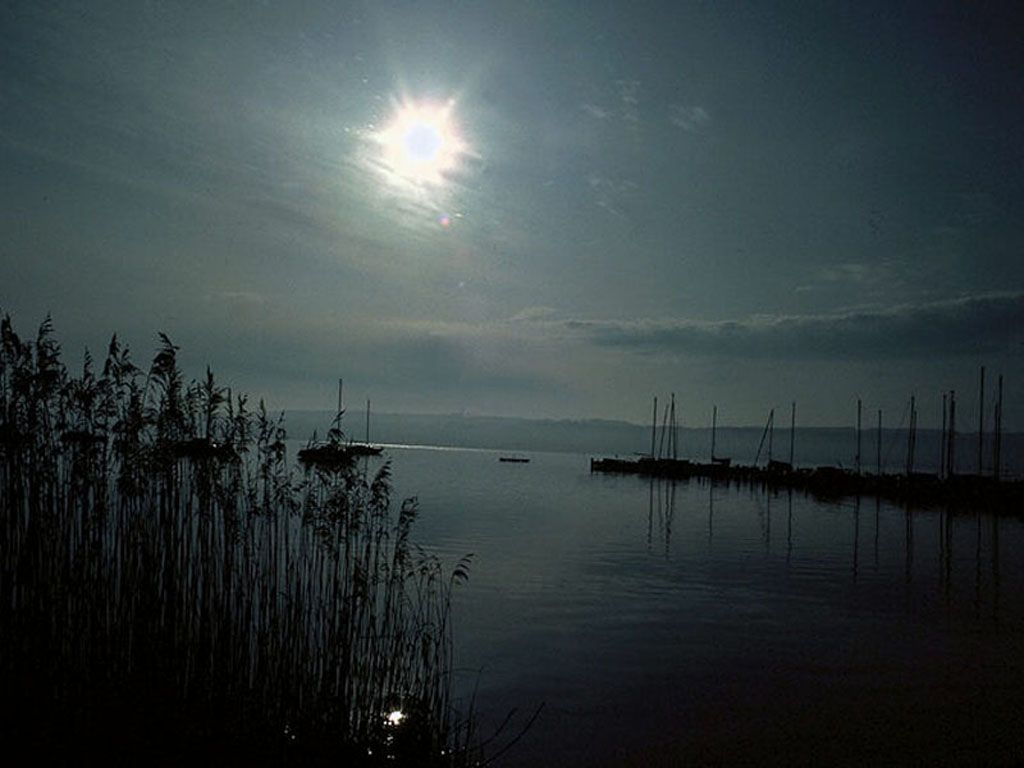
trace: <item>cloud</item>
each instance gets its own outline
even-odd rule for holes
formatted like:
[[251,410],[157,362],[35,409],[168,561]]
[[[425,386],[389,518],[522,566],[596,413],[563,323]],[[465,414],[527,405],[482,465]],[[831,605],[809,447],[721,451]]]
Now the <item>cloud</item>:
[[621,106],[621,118],[628,123],[637,124],[640,122],[639,111],[639,102],[640,82],[632,79],[623,79],[615,81]]
[[593,104],[585,103],[582,106],[583,111],[593,118],[600,120],[606,120],[611,117],[611,113],[607,110]]
[[669,119],[672,124],[690,133],[698,133],[704,130],[711,122],[711,116],[703,107],[695,106],[671,105]]
[[556,312],[555,308],[544,306],[530,306],[524,308],[509,319],[511,323],[540,321],[550,319]]
[[618,180],[600,175],[592,172],[586,180],[591,190],[595,204],[616,216],[625,216],[621,208],[623,202],[628,200],[630,195],[639,187],[636,182],[629,180]]
[[865,283],[880,276],[882,271],[874,269],[871,265],[863,263],[847,262],[821,268],[818,272],[818,277],[822,282],[837,283]]
[[659,320],[615,321],[568,320],[562,323],[563,328],[600,346],[632,350],[639,352],[759,358],[824,359],[917,358],[946,357],[1003,351],[1024,345],[1024,293],[995,293],[927,303],[899,305],[883,309],[863,309],[825,315],[759,316],[733,321]]

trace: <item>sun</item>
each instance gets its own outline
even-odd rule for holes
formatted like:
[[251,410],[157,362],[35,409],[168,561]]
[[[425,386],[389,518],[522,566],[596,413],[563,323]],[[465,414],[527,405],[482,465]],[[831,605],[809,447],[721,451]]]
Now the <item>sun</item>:
[[419,185],[423,184],[440,185],[455,171],[465,148],[453,116],[454,100],[442,105],[407,103],[399,104],[389,125],[377,134],[377,140],[383,151],[383,160],[388,172],[397,179]]

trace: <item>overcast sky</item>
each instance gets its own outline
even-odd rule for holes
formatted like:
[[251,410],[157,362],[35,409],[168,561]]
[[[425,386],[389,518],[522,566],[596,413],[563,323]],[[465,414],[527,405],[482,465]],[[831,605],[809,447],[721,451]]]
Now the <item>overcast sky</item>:
[[[492,2],[42,3],[4,3],[0,20],[0,306],[26,334],[50,311],[69,357],[101,351],[115,330],[146,361],[161,330],[183,347],[183,361],[196,373],[208,362],[228,383],[266,397],[273,407],[331,407],[338,375],[354,401],[370,396],[379,410],[645,420],[651,395],[676,391],[685,424],[703,424],[716,402],[726,423],[761,424],[768,409],[797,401],[802,424],[850,424],[858,395],[895,425],[911,392],[922,402],[921,424],[937,424],[942,390],[958,389],[964,422],[975,425],[978,365],[1006,375],[1006,422],[1024,429],[1024,52],[1017,3],[706,3]],[[409,179],[394,171],[382,135],[404,106],[448,105],[447,141],[459,143],[440,179]]]

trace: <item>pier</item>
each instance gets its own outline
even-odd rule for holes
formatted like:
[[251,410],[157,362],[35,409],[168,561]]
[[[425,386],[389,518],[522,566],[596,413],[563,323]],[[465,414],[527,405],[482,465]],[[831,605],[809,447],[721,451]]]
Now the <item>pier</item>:
[[804,491],[820,498],[839,498],[851,496],[873,496],[916,506],[933,506],[946,504],[985,507],[986,511],[1017,514],[1024,514],[1024,482],[967,474],[942,477],[926,473],[894,474],[861,474],[836,467],[796,468],[786,462],[773,461],[763,466],[727,464],[719,461],[704,463],[687,460],[640,457],[636,459],[604,458],[590,460],[590,472],[626,474],[681,480],[700,478],[715,481],[763,485],[768,487]]
[[[856,401],[856,445],[853,470],[835,466],[797,467],[795,463],[796,402],[791,403],[789,461],[773,460],[775,409],[770,409],[752,465],[734,464],[730,458],[716,456],[718,405],[712,408],[710,461],[706,463],[679,458],[675,393],[665,409],[658,442],[657,396],[653,398],[650,453],[632,458],[599,458],[590,460],[590,471],[682,480],[696,478],[803,491],[825,499],[853,496],[872,496],[914,506],[950,505],[978,508],[1005,514],[1024,514],[1024,480],[1003,478],[1002,471],[1003,376],[999,374],[993,418],[991,475],[984,474],[985,421],[984,416],[985,366],[979,372],[979,423],[976,474],[957,472],[955,459],[956,417],[956,392],[943,393],[940,470],[934,474],[915,471],[915,453],[917,441],[917,408],[915,395],[910,395],[905,469],[900,473],[884,473],[882,459],[882,410],[877,413],[876,469],[873,474],[862,469],[862,399]],[[761,463],[762,451],[767,446],[766,461]]]

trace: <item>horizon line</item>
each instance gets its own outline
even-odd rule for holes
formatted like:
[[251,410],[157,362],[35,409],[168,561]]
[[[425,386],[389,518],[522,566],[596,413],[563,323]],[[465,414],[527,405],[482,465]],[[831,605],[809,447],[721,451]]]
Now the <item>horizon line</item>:
[[[380,416],[482,419],[496,419],[540,423],[547,422],[559,424],[602,423],[646,429],[650,429],[652,425],[620,419],[613,419],[601,417],[532,417],[479,413],[444,412],[388,411],[372,412]],[[337,414],[335,410],[322,408],[283,408],[273,410],[280,413]],[[795,429],[814,430],[848,430],[856,432],[856,425],[803,425],[797,424]],[[765,429],[765,424],[726,424],[718,423],[715,429]],[[701,425],[692,425],[678,424],[678,430],[711,430],[711,424]],[[919,426],[917,432],[943,432],[943,427]],[[1024,435],[1024,430],[1014,429],[1004,429],[1000,432],[1004,437],[1008,435]],[[978,436],[978,431],[973,429],[965,429],[956,431],[957,436],[968,435]],[[892,426],[883,426],[883,431],[904,431],[908,429],[906,425]],[[866,433],[877,433],[877,424],[863,425],[861,432]],[[366,409],[344,409],[345,414],[366,414]],[[791,429],[787,423],[776,427],[776,431],[785,433]],[[994,430],[988,429],[983,434],[990,435],[994,434]],[[656,429],[661,430],[663,425],[659,424]]]

